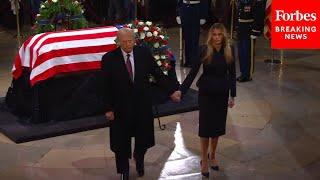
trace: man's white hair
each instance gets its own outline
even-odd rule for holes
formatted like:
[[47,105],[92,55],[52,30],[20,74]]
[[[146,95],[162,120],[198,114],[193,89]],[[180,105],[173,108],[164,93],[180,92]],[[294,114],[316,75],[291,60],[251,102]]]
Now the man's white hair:
[[115,38],[115,42],[119,45],[119,37],[123,35],[130,34],[132,34],[133,39],[135,39],[135,34],[133,30],[129,28],[122,28],[118,30],[116,40]]

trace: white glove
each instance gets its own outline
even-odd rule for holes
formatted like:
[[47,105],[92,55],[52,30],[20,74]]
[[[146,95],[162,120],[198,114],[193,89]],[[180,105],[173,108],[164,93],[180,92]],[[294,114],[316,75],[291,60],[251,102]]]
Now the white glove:
[[200,25],[202,25],[206,23],[206,20],[204,19],[200,19]]
[[253,39],[257,39],[259,37],[252,35],[250,35],[250,38]]
[[181,24],[181,20],[180,16],[177,16],[176,19],[177,24],[181,25],[179,24]]

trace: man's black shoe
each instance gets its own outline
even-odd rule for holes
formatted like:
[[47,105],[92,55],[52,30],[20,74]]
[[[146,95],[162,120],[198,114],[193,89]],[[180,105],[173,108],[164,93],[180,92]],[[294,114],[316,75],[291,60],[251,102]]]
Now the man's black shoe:
[[244,77],[240,76],[235,79],[238,81]]
[[137,173],[139,177],[145,176],[144,175],[144,168],[140,169],[137,169]]
[[121,173],[121,180],[129,180],[129,172],[124,172],[126,173]]
[[252,81],[252,78],[243,77],[239,77],[238,76],[237,81],[241,83],[241,82],[245,82]]
[[134,159],[136,163],[136,170],[139,177],[145,176],[144,175],[144,158],[138,157],[137,158],[134,154]]
[[139,177],[145,176],[144,175],[144,164],[143,160],[139,160],[135,159],[136,163],[136,170]]

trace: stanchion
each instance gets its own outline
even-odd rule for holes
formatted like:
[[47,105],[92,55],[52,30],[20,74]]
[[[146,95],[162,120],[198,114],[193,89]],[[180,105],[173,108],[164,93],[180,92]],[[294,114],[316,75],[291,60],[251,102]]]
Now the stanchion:
[[231,37],[230,38],[232,42],[233,40],[233,33],[234,19],[234,7],[235,3],[234,0],[232,0],[230,1],[231,11],[231,22],[230,31],[230,35]]
[[283,64],[284,56],[284,50],[280,50],[280,63]]
[[251,38],[250,39],[251,46],[250,53],[250,57],[251,55],[250,62],[251,62],[250,65],[251,66],[250,69],[250,76],[252,79],[255,67],[254,64],[255,66],[255,39]]
[[18,2],[19,4],[18,0],[15,0],[15,12],[16,16],[17,30],[17,36],[18,46],[18,50],[21,46],[21,36],[20,27],[19,12],[19,7]]
[[[166,125],[165,124],[161,124],[160,117],[156,118],[158,119],[158,122],[160,130],[165,130],[166,129]],[[159,115],[158,106],[156,105],[154,105],[155,112],[158,116]]]
[[134,6],[134,19],[137,20],[137,6],[138,8],[137,4],[139,0],[135,0],[134,3],[135,1]]
[[183,66],[184,62],[183,61],[183,53],[184,55],[183,50],[183,37],[182,32],[182,28],[180,25],[179,30],[179,56],[180,66]]
[[263,61],[266,63],[271,64],[282,64],[283,58],[283,50],[281,50],[280,54],[281,52],[281,59],[279,60],[280,59],[275,59],[274,50],[273,48],[272,50],[272,55],[271,59],[267,59]]

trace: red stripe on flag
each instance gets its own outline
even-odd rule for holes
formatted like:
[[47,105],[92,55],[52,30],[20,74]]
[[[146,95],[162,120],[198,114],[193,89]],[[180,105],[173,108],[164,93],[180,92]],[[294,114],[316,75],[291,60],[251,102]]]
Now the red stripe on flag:
[[266,38],[267,36],[270,40],[271,37],[271,34],[269,30],[268,32],[266,32],[265,36],[266,34]]
[[22,66],[21,59],[19,54],[17,54],[15,60],[15,65],[14,63],[15,69],[12,73],[14,79],[18,79],[22,74]]
[[29,37],[23,44],[24,52],[27,46],[30,42],[33,36],[31,37]]
[[33,67],[33,69],[40,65],[46,61],[50,59],[59,57],[75,55],[82,54],[99,53],[104,52],[108,52],[113,50],[117,48],[116,44],[109,44],[111,45],[97,46],[83,47],[75,48],[71,48],[55,50],[45,53],[39,56]]
[[271,28],[271,21],[267,20],[265,23],[265,25],[269,28],[269,32]]
[[90,70],[96,70],[101,68],[101,62],[100,60],[98,61],[89,62],[85,62],[70,64],[66,64],[53,67],[42,73],[36,76],[32,79],[30,80],[31,84],[31,86],[35,85],[38,82],[45,80],[58,74],[65,73],[75,72],[79,71]]
[[268,0],[266,9],[265,10],[265,15],[266,13],[265,20],[265,24],[264,35],[267,39],[271,39],[271,9],[272,11],[271,6],[271,0]]
[[271,11],[271,5],[267,7],[265,13],[266,11],[266,17],[270,15]]
[[[34,47],[40,40],[41,39],[45,36],[51,33],[45,33],[43,34],[36,39],[30,47],[29,49],[30,53],[29,66],[31,69],[32,67],[33,53],[34,51],[34,49],[33,51]],[[37,57],[37,54],[36,55]]]

